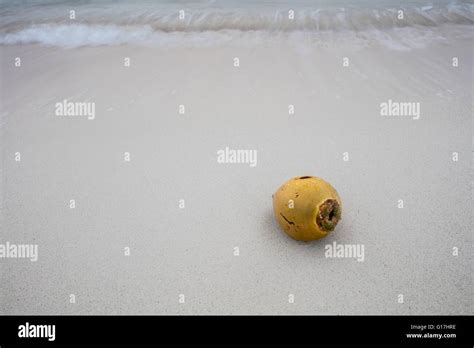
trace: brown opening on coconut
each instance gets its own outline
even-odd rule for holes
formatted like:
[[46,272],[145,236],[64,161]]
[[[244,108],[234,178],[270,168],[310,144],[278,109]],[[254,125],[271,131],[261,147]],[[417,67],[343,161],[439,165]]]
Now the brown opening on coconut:
[[322,230],[326,232],[330,232],[334,230],[337,224],[341,218],[341,208],[337,200],[333,199],[328,199],[320,205],[319,210],[316,216],[316,223]]

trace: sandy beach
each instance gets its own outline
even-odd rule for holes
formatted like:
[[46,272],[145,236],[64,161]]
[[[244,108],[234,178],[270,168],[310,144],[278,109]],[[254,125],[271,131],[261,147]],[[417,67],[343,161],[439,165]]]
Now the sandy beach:
[[[236,39],[233,32],[212,33],[214,41],[203,43],[203,36],[182,36],[156,44],[83,45],[68,47],[38,43],[1,44],[1,137],[2,159],[1,242],[38,244],[38,261],[8,257],[1,260],[0,313],[10,314],[472,314],[472,170],[472,25],[447,27],[445,38],[413,37],[411,41],[364,40],[364,34],[311,37],[302,33],[285,32],[267,37],[258,31],[249,31]],[[343,219],[331,236],[313,243],[296,242],[282,233],[273,217],[271,196],[283,181],[297,175],[317,175],[334,184],[343,200]],[[365,260],[325,257],[325,246],[334,243],[365,245]],[[255,166],[244,163],[218,163],[217,152],[224,148],[257,150]],[[381,116],[381,103],[418,103],[419,115]],[[67,103],[92,103],[94,114],[69,115],[56,104]]]

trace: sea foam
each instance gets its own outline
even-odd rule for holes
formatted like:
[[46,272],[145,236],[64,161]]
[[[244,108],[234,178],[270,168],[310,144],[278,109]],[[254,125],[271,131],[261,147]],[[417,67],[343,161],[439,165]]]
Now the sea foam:
[[[474,5],[469,3],[447,2],[396,7],[365,3],[365,6],[341,6],[312,7],[306,4],[276,2],[277,6],[248,6],[216,6],[211,4],[196,6],[185,6],[180,10],[177,4],[165,4],[120,2],[116,4],[91,2],[75,6],[77,15],[72,21],[67,16],[71,5],[44,4],[39,11],[35,6],[16,7],[17,11],[13,11],[12,4],[0,6],[0,14],[4,20],[0,28],[0,44],[8,45],[21,44],[39,44],[69,48],[87,46],[132,44],[141,45],[211,45],[231,41],[259,42],[300,35],[317,43],[324,39],[333,40],[343,38],[357,44],[381,43],[393,49],[413,48],[435,41],[447,40],[454,35],[472,36],[472,26],[474,22]],[[399,11],[403,11],[403,19],[398,19]]]

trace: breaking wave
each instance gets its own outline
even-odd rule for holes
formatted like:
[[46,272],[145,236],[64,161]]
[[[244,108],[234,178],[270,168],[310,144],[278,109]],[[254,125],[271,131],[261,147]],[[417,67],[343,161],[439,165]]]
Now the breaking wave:
[[[373,40],[381,39],[391,41],[403,34],[409,40],[416,39],[415,35],[423,39],[443,40],[449,38],[436,29],[450,27],[460,29],[453,32],[464,35],[471,35],[474,22],[474,4],[454,2],[450,3],[405,7],[345,7],[278,9],[267,7],[238,7],[231,9],[220,7],[197,8],[159,7],[149,4],[131,9],[132,4],[84,5],[77,10],[77,17],[72,20],[66,15],[70,6],[49,5],[39,10],[34,6],[19,12],[8,6],[0,6],[0,15],[4,20],[0,27],[0,44],[6,45],[35,43],[53,46],[70,47],[129,44],[172,44],[176,39],[192,44],[204,45],[213,42],[218,43],[251,36],[266,37],[292,36],[295,32],[314,36],[318,38],[345,35],[358,39],[369,38]],[[403,11],[401,20],[399,11]]]

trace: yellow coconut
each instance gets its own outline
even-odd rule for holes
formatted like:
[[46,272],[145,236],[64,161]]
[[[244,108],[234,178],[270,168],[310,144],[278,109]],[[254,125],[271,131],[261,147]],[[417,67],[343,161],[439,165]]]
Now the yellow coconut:
[[316,240],[324,237],[334,230],[341,218],[342,208],[341,200],[336,190],[327,182],[320,178],[312,176],[295,177],[283,183],[273,196],[273,206],[276,219],[281,227],[288,235],[297,240],[307,241]]

